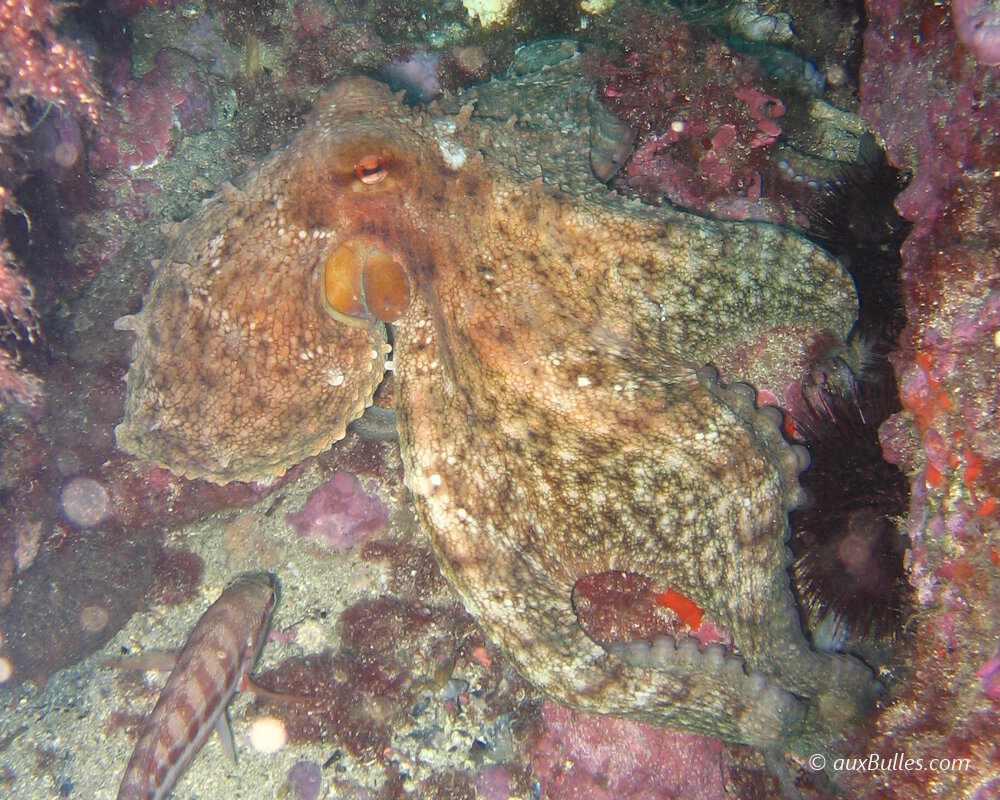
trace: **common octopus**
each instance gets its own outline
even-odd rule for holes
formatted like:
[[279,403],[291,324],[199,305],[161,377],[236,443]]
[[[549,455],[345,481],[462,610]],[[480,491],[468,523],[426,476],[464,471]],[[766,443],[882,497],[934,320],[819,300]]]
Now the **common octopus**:
[[[779,329],[813,330],[842,341],[858,311],[852,281],[833,258],[792,231],[764,224],[722,222],[624,200],[601,184],[623,155],[615,125],[589,94],[574,45],[556,41],[524,49],[506,77],[451,101],[454,113],[408,110],[381,84],[364,76],[341,80],[317,101],[315,116],[285,149],[269,157],[235,186],[227,185],[184,224],[157,268],[142,309],[117,324],[136,333],[123,422],[116,428],[118,446],[179,473],[220,483],[266,479],[335,443],[372,401],[390,354],[406,483],[444,574],[474,617],[523,675],[555,699],[578,709],[626,716],[762,746],[804,749],[832,741],[872,703],[875,685],[868,667],[846,655],[816,652],[802,633],[787,575],[788,510],[803,500],[797,477],[808,459],[782,438],[780,412],[757,406],[749,385],[721,382],[713,367]],[[584,633],[573,607],[579,579],[613,571],[642,575],[695,605],[719,635],[708,644],[678,630],[650,641],[598,642]]]

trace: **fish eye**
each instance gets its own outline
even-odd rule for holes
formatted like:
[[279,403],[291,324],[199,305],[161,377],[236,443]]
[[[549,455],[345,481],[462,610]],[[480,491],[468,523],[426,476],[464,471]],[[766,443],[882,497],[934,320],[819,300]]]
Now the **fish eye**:
[[387,173],[387,161],[382,157],[375,155],[369,154],[360,159],[356,164],[354,170],[357,177],[362,184],[371,185],[377,183],[384,179]]

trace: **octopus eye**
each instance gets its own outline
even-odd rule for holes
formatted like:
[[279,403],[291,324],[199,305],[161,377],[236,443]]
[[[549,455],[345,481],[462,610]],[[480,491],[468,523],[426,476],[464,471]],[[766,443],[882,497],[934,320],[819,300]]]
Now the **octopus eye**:
[[354,169],[356,175],[360,182],[367,185],[371,185],[380,182],[386,177],[387,171],[387,165],[385,159],[375,155],[366,155],[357,162]]
[[353,239],[344,243],[328,257],[324,266],[324,293],[328,309],[336,319],[353,326],[367,324],[373,319],[389,323],[396,321],[405,310],[409,301],[409,283],[403,266],[390,255],[377,246],[359,239]]

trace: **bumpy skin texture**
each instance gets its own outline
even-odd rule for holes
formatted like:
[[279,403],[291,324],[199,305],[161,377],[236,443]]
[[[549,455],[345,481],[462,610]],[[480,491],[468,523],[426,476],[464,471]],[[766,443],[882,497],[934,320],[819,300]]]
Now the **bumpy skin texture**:
[[[620,200],[592,178],[589,154],[593,116],[574,53],[551,47],[540,56],[552,66],[539,72],[521,58],[508,79],[479,89],[477,108],[450,116],[412,115],[396,103],[384,86],[363,78],[341,82],[317,103],[318,117],[285,149],[248,177],[244,189],[211,200],[189,223],[160,268],[142,312],[123,324],[139,333],[120,445],[181,472],[223,482],[276,474],[342,435],[345,423],[360,414],[381,374],[385,332],[381,323],[344,324],[323,309],[321,267],[342,242],[362,239],[401,264],[409,282],[410,304],[395,325],[396,406],[407,482],[444,573],[478,621],[524,675],[555,698],[580,709],[631,716],[744,742],[803,749],[833,740],[871,702],[871,674],[853,659],[812,652],[798,625],[786,569],[787,510],[801,499],[797,479],[803,457],[780,438],[777,416],[757,409],[747,388],[725,388],[703,365],[778,328],[803,327],[843,338],[857,313],[852,284],[832,258],[791,232],[761,224],[722,223]],[[739,650],[670,639],[603,645],[588,638],[577,622],[571,598],[577,579],[609,569],[641,573],[695,601]],[[532,104],[530,117],[514,122],[506,105],[545,96],[554,108],[581,108],[574,120]],[[361,180],[354,165],[379,163],[378,180]]]
[[[308,224],[286,192],[306,180],[310,165],[306,154],[319,133],[314,127],[301,137],[302,155],[287,154],[264,164],[242,189],[228,185],[188,221],[157,268],[140,313],[118,319],[116,328],[135,331],[137,337],[128,377],[124,421],[115,429],[118,447],[157,462],[186,477],[204,477],[219,483],[256,480],[283,474],[289,466],[324,449],[345,435],[347,423],[361,414],[382,378],[388,348],[382,327],[354,328],[335,321],[324,311],[322,295],[323,255],[331,249],[327,229]],[[346,218],[330,220],[336,230],[354,222]]]

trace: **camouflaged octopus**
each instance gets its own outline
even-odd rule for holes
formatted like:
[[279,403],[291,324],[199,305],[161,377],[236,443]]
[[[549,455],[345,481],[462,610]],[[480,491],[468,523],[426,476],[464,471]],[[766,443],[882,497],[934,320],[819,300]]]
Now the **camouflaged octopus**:
[[[587,92],[574,47],[555,42],[523,52],[508,76],[451,102],[453,114],[407,110],[384,86],[368,78],[343,79],[317,101],[315,117],[286,148],[210,200],[184,225],[155,273],[142,310],[117,324],[136,333],[124,419],[115,432],[120,447],[184,475],[222,483],[269,478],[331,445],[370,403],[390,356],[386,324],[394,329],[395,406],[406,481],[443,572],[474,617],[524,676],[557,700],[579,709],[625,716],[764,746],[803,748],[833,740],[873,699],[870,670],[850,657],[813,651],[802,633],[787,575],[787,511],[801,501],[802,451],[784,442],[776,409],[758,409],[741,375],[718,376],[707,364],[729,363],[777,330],[810,328],[842,341],[857,314],[853,284],[832,258],[793,232],[763,224],[719,222],[621,199],[594,178],[614,171],[623,138]],[[694,602],[726,640],[705,645],[681,634],[628,643],[597,642],[585,635],[573,610],[576,581],[609,570],[640,574]]]

